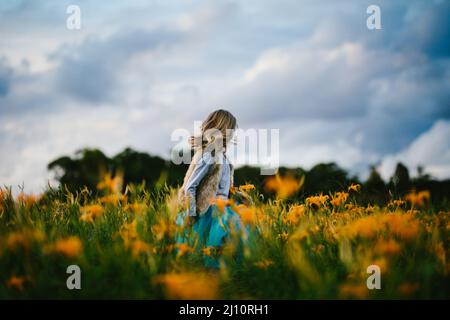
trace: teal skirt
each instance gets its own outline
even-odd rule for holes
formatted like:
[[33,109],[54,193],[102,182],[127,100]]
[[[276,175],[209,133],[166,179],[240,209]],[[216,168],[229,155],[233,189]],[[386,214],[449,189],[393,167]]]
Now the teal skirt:
[[[233,241],[236,246],[235,255],[238,260],[241,255],[243,242],[246,236],[247,231],[244,226],[239,215],[228,206],[225,206],[223,213],[216,205],[211,205],[204,213],[199,216],[191,228],[186,228],[181,232],[177,234],[176,243],[185,243],[199,250],[210,248],[216,252],[220,252],[226,243]],[[205,265],[210,267],[219,268],[219,255],[209,255],[204,257]],[[176,224],[179,226],[183,226],[187,211],[178,213]]]

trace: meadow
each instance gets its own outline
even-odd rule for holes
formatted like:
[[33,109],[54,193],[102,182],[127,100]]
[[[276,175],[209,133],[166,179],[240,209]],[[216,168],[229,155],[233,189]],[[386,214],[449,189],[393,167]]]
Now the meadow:
[[[49,298],[89,299],[93,298],[156,299],[405,299],[450,298],[450,268],[449,255],[450,227],[449,210],[435,210],[429,201],[432,196],[427,190],[413,191],[400,199],[393,199],[385,206],[358,204],[356,195],[360,192],[360,185],[352,184],[337,192],[293,200],[289,197],[300,189],[304,181],[287,176],[276,176],[265,181],[264,189],[274,195],[266,198],[252,183],[236,187],[230,201],[213,200],[218,207],[231,206],[241,217],[246,233],[232,234],[231,239],[241,239],[239,243],[231,240],[220,248],[203,248],[175,242],[175,236],[181,232],[189,232],[189,226],[176,226],[174,217],[183,209],[175,189],[161,184],[150,192],[141,185],[122,186],[122,176],[105,175],[94,190],[83,189],[78,192],[72,192],[62,187],[48,190],[41,195],[20,194],[14,197],[9,188],[2,188],[0,192],[0,299]],[[72,264],[81,268],[81,290],[69,290],[66,285],[67,269]],[[381,289],[369,290],[366,284],[369,265],[377,265],[381,272]],[[214,269],[205,266],[205,259],[218,259],[220,268]]]

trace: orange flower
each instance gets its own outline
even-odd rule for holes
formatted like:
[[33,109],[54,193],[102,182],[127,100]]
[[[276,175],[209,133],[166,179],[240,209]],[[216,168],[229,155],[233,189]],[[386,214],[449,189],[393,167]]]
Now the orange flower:
[[148,207],[144,204],[139,203],[135,202],[135,203],[128,204],[125,206],[125,210],[127,211],[131,211],[137,214],[142,214],[147,208]]
[[233,204],[233,201],[230,199],[226,199],[219,197],[218,198],[212,199],[210,203],[216,205],[221,213],[225,212],[225,207]]
[[145,253],[152,251],[154,252],[153,248],[148,244],[145,242],[138,239],[131,244],[131,248],[132,254],[135,258],[136,257],[140,255],[138,254]]
[[284,241],[288,239],[289,235],[289,233],[285,232],[281,232],[283,233],[278,234],[278,238],[284,240]]
[[96,185],[99,190],[104,190],[112,194],[116,193],[120,193],[121,189],[122,189],[123,179],[123,173],[119,172],[113,179],[112,175],[109,173],[105,174],[100,182]]
[[317,208],[324,206],[329,198],[329,197],[330,196],[321,194],[317,196],[313,196],[306,198],[306,203],[311,206],[313,206]]
[[273,177],[268,178],[265,183],[265,190],[269,192],[275,192],[278,199],[285,199],[287,198],[299,190],[303,186],[304,182],[304,176],[299,180],[297,180],[293,177],[288,175],[284,177],[280,177],[278,174]]
[[170,299],[181,299],[196,300],[200,299],[203,300],[216,299],[218,294],[219,284],[218,278],[215,276],[203,273],[189,273],[171,273],[159,276],[154,279],[154,283],[160,284],[164,285],[166,296]]
[[26,276],[19,277],[15,276],[12,276],[7,282],[7,287],[16,289],[17,290],[22,291],[26,282],[30,281],[30,277]]
[[102,203],[109,203],[114,205],[118,205],[122,200],[122,202],[126,201],[126,197],[124,195],[115,193],[117,194],[112,194],[101,197],[99,200]]
[[353,191],[358,192],[360,190],[361,186],[360,184],[353,184],[355,183],[351,184],[348,188],[348,192]]
[[254,208],[246,206],[246,205],[241,204],[235,207],[237,212],[241,218],[242,222],[248,224],[253,224],[255,223],[257,218],[256,213]]
[[178,250],[177,254],[177,258],[180,257],[181,257],[188,253],[191,253],[195,250],[185,243],[177,243],[176,246]]
[[82,214],[80,217],[80,221],[84,221],[92,223],[94,219],[102,215],[104,211],[104,209],[101,205],[97,204],[92,204],[94,205],[88,205],[81,208],[80,209],[80,210]]
[[296,206],[292,206],[289,211],[283,219],[283,222],[286,223],[293,225],[297,225],[301,218],[303,218],[305,215],[305,206],[303,205],[294,205]]
[[39,242],[43,241],[45,238],[45,234],[38,230],[25,230],[13,232],[8,235],[7,241],[7,245],[10,250],[15,250],[18,248],[22,248],[26,250],[29,250],[31,246],[34,241]]
[[376,243],[375,247],[375,251],[381,254],[387,254],[392,255],[396,254],[401,251],[401,247],[399,243],[392,239],[386,240],[381,239]]
[[122,225],[120,229],[119,233],[124,242],[124,244],[127,248],[130,244],[130,243],[138,238],[137,227],[137,221],[135,218],[133,221],[127,224]]
[[346,201],[348,197],[348,193],[342,192],[335,193],[335,194],[330,201],[331,204],[335,207],[339,207],[343,205]]
[[260,269],[264,269],[264,270],[268,268],[269,267],[275,263],[273,261],[268,259],[265,259],[255,263],[255,266]]
[[413,191],[411,192],[405,196],[405,200],[409,201],[410,202],[412,206],[423,206],[427,200],[428,201],[430,198],[430,192],[428,191],[423,191],[417,192]]
[[349,298],[364,299],[368,297],[368,289],[365,283],[363,284],[344,284],[340,286],[339,291],[340,295],[344,298]]
[[239,190],[242,191],[247,192],[255,189],[255,186],[252,184],[247,184],[239,186]]
[[77,237],[76,236],[72,236],[65,239],[61,239],[57,241],[56,242],[50,249],[50,252],[52,252],[60,254],[66,256],[70,258],[74,258],[81,254],[82,248],[82,244],[81,240]]

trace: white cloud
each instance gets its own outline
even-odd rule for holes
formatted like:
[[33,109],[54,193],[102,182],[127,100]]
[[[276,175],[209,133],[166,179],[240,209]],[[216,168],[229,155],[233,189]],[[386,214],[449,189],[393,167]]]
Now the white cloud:
[[436,122],[430,130],[420,135],[406,148],[395,154],[385,156],[379,168],[380,172],[385,179],[388,179],[394,171],[397,163],[401,162],[408,166],[411,173],[414,175],[418,166],[425,166],[425,171],[435,177],[440,178],[446,178],[450,177],[450,121],[441,120]]

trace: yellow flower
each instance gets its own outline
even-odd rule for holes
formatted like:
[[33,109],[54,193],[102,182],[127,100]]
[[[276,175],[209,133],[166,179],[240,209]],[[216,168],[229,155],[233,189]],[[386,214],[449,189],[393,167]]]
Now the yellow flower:
[[219,197],[215,198],[210,201],[211,204],[216,205],[220,212],[225,212],[225,207],[233,204],[233,201],[230,199],[226,199]]
[[130,244],[130,243],[138,238],[137,229],[137,221],[135,218],[133,221],[127,224],[122,225],[120,229],[119,233],[124,242],[124,244],[127,248]]
[[105,204],[106,203],[117,205],[122,201],[122,202],[126,201],[126,197],[124,195],[115,193],[117,194],[112,194],[104,196],[99,199],[100,202]]
[[289,211],[283,219],[283,222],[288,224],[297,225],[301,218],[305,217],[305,213],[306,209],[304,205],[295,205],[291,207]]
[[176,230],[176,226],[168,222],[164,219],[160,218],[156,224],[152,225],[151,229],[157,240],[162,240],[165,236],[169,237],[173,235],[174,234]]
[[154,279],[154,283],[160,284],[164,285],[166,295],[169,299],[208,300],[217,298],[219,286],[219,282],[217,276],[215,276],[203,273],[190,273],[186,272],[184,273],[171,273],[159,276]]
[[278,238],[283,240],[287,240],[289,236],[290,235],[286,232],[281,232],[283,233],[278,234]]
[[241,204],[235,207],[236,211],[239,215],[240,216],[243,223],[248,224],[254,224],[256,221],[257,216],[254,208],[246,206],[246,205]]
[[269,192],[275,192],[278,199],[285,199],[287,198],[299,190],[303,186],[304,182],[304,175],[299,181],[293,177],[289,175],[281,178],[278,174],[273,177],[268,178],[265,182],[265,190]]
[[82,250],[82,244],[81,240],[77,237],[76,236],[72,236],[67,238],[57,240],[55,244],[51,247],[50,252],[52,252],[60,254],[70,258],[74,258],[81,254]]
[[100,190],[104,190],[112,194],[116,193],[120,193],[121,189],[122,189],[123,179],[123,175],[120,171],[114,178],[110,173],[105,174],[103,177],[102,181],[101,181],[97,184],[97,188]]
[[211,246],[207,246],[209,247],[202,248],[202,253],[207,256],[212,256],[215,251],[215,247]]
[[178,250],[177,254],[177,258],[181,257],[188,253],[191,253],[195,250],[185,243],[177,243],[176,246]]
[[375,251],[381,254],[387,254],[392,255],[396,254],[401,251],[401,247],[399,243],[392,239],[386,240],[381,239],[376,243],[375,247]]
[[92,223],[94,219],[100,216],[104,213],[104,209],[101,205],[97,204],[92,204],[94,205],[88,205],[80,208],[80,210],[82,214],[80,217],[80,221],[84,221]]
[[330,196],[321,194],[317,196],[313,196],[306,198],[306,202],[307,204],[316,208],[319,208],[325,205],[329,198],[329,197]]
[[138,254],[145,253],[152,251],[154,252],[153,248],[148,244],[145,242],[138,239],[131,244],[131,248],[132,254],[135,258],[136,257],[140,255]]
[[361,186],[360,184],[351,184],[348,188],[348,192],[353,191],[358,192],[360,190]]
[[264,269],[264,270],[268,268],[269,267],[275,263],[273,261],[268,259],[265,259],[255,263],[255,266],[260,269]]
[[412,206],[423,206],[426,202],[430,200],[430,192],[428,191],[423,191],[417,192],[413,191],[411,192],[405,196],[405,200],[406,200],[411,203]]
[[338,192],[337,191],[330,201],[331,204],[335,207],[339,207],[343,205],[347,200],[348,196],[348,193],[342,192]]
[[7,245],[10,250],[15,250],[18,248],[22,248],[26,250],[29,250],[31,246],[34,241],[39,242],[43,241],[45,238],[45,234],[38,230],[30,230],[26,230],[13,232],[8,235],[7,241]]
[[128,204],[125,206],[125,210],[133,212],[137,214],[142,214],[147,208],[148,207],[144,204],[139,203],[135,202],[135,203]]
[[247,184],[239,186],[239,190],[242,191],[247,192],[255,189],[255,186],[252,184]]

